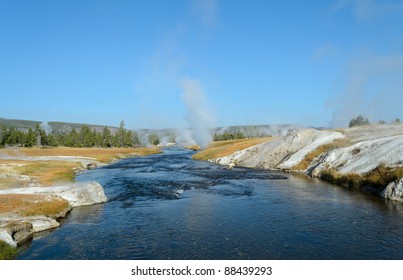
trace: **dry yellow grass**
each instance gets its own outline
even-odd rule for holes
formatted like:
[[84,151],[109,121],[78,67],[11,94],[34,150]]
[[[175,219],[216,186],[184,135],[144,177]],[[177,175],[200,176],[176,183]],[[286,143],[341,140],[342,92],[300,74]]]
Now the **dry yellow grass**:
[[9,167],[0,170],[3,173],[7,173],[17,175],[15,177],[1,178],[0,187],[4,188],[16,186],[22,187],[28,184],[30,182],[18,179],[18,175],[23,175],[27,176],[40,185],[47,186],[59,181],[74,181],[74,170],[80,168],[81,164],[77,162],[57,161],[33,161],[11,160],[0,160],[0,165]]
[[300,163],[293,167],[293,170],[306,170],[313,161],[322,154],[334,149],[338,148],[345,147],[352,145],[353,144],[346,139],[344,138],[340,139],[328,144],[322,145],[317,148],[311,152],[307,154],[304,158]]
[[240,139],[235,140],[219,141],[215,142],[210,145],[205,149],[193,155],[192,159],[203,160],[215,159],[217,158],[229,155],[238,151],[260,144],[266,142],[270,141],[274,138],[268,137],[264,138]]
[[64,181],[74,181],[75,175],[73,171],[81,167],[81,164],[77,162],[55,161],[39,161],[37,162],[30,162],[23,166],[21,166],[16,169],[18,173],[28,176],[32,178],[41,185],[45,186],[49,186],[57,182]]
[[70,209],[69,205],[67,201],[59,197],[55,196],[44,195],[30,194],[2,194],[0,197],[0,214],[10,213],[17,214],[23,216],[43,215],[53,217],[58,216],[62,213],[67,211]]
[[115,159],[133,156],[137,155],[142,156],[159,153],[161,152],[156,148],[70,148],[66,147],[48,148],[40,148],[34,147],[32,148],[25,148],[7,149],[3,149],[2,152],[10,156],[72,156],[91,157],[98,161],[105,163],[109,163]]
[[24,187],[28,186],[29,181],[22,181],[20,180],[16,177],[0,177],[0,190],[5,189],[7,189],[11,187]]
[[[57,182],[64,181],[74,181],[74,171],[81,168],[81,164],[77,162],[63,161],[30,161],[9,159],[5,160],[0,160],[0,172],[4,174],[9,173],[28,176],[41,185],[45,186],[49,186]],[[66,148],[28,148],[2,149],[2,153],[6,153],[10,156],[73,156],[90,157],[102,163],[109,163],[116,159],[134,156],[142,156],[159,153],[160,150],[153,148],[110,148],[106,149],[102,148]],[[1,178],[0,188],[6,188],[18,186],[23,186],[28,184],[28,182],[12,178],[5,179]]]

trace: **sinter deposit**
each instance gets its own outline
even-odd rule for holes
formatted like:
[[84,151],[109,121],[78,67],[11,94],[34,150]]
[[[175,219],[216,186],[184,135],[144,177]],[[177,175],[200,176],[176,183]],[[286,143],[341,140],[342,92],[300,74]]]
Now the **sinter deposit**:
[[[69,202],[70,208],[75,207],[106,202],[107,198],[101,185],[96,182],[88,182],[84,183],[77,183],[66,186],[40,187],[16,188],[15,189],[1,190],[0,194],[33,194],[54,195],[63,198]],[[34,233],[53,228],[58,227],[59,223],[54,218],[43,216],[34,216],[24,217],[12,214],[0,216],[0,239],[12,246],[18,246],[16,245]],[[63,216],[67,213],[60,213],[59,216]]]
[[[332,131],[320,131],[313,129],[294,131],[283,137],[239,151],[231,155],[209,160],[216,163],[264,169],[293,170],[309,153],[314,151],[319,147],[333,142],[342,140],[344,144],[330,149],[318,155],[302,172],[315,177],[325,170],[333,169],[342,175],[351,173],[362,174],[370,171],[383,164],[389,167],[403,167],[403,124],[397,124],[370,125]],[[388,199],[402,201],[402,181],[391,183],[380,195]]]

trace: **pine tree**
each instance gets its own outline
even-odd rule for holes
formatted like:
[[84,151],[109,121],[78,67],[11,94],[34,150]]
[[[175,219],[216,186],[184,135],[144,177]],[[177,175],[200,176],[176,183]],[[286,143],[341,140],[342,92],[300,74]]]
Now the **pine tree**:
[[349,126],[350,127],[365,125],[366,125],[370,124],[369,120],[366,118],[365,118],[361,115],[359,115],[359,116],[354,119],[354,118],[350,121]]
[[49,139],[45,131],[45,130],[40,129],[40,143],[44,149],[47,146],[49,146]]
[[30,127],[29,129],[26,136],[25,141],[25,146],[27,147],[31,147],[35,146],[36,142],[36,138],[35,134]]
[[93,135],[89,127],[85,125],[80,128],[79,137],[81,143],[83,147],[93,147],[94,145],[94,140]]
[[133,140],[133,135],[132,131],[128,130],[124,135],[124,147],[132,147],[133,145],[132,138]]
[[8,136],[7,137],[8,132],[5,126],[3,125],[0,130],[0,147],[4,147],[6,145],[6,141]]
[[116,135],[117,137],[116,141],[115,146],[119,147],[123,147],[125,144],[125,135],[126,133],[125,124],[123,120],[120,123],[120,125],[118,131]]
[[112,142],[110,129],[108,127],[104,127],[102,134],[102,137],[101,146],[105,148],[110,147],[112,146]]
[[66,146],[71,147],[82,147],[82,145],[80,141],[79,136],[74,127],[69,134],[67,138],[66,145]]

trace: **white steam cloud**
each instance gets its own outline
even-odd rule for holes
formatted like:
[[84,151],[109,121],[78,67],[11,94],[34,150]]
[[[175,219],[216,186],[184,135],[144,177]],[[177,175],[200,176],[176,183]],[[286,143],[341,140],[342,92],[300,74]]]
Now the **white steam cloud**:
[[213,26],[215,24],[217,20],[218,6],[217,0],[194,0],[193,3],[193,7],[196,14],[200,19],[203,25],[207,27]]
[[48,134],[52,133],[52,128],[49,124],[48,122],[43,122],[40,124],[40,128],[46,132],[46,134]]
[[366,20],[370,20],[376,17],[391,15],[403,15],[403,3],[399,1],[389,0],[338,0],[334,6],[334,10],[338,11],[346,9],[350,11],[357,19],[362,21]]
[[403,104],[403,55],[383,55],[367,54],[355,59],[349,64],[346,73],[346,77],[340,93],[336,97],[335,99],[330,101],[335,110],[333,117],[330,125],[334,127],[343,127],[347,125],[352,118],[361,115],[365,116],[372,122],[377,122],[380,120],[391,121],[397,118],[402,118],[401,104]]
[[181,84],[183,89],[182,99],[184,103],[187,113],[186,119],[192,130],[192,134],[193,138],[198,145],[204,148],[212,141],[212,136],[210,130],[214,124],[214,119],[212,114],[207,105],[201,84],[197,80],[191,79],[184,79]]

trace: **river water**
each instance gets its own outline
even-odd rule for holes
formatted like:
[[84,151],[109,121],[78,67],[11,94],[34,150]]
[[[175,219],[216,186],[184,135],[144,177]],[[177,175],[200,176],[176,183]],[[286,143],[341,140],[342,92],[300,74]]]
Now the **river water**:
[[346,189],[319,181],[286,174],[240,168],[226,170],[221,166],[190,159],[193,152],[173,148],[165,150],[164,154],[122,160],[111,165],[82,173],[77,177],[78,181],[96,180],[103,185],[109,201],[105,204],[76,208],[61,223],[61,228],[35,235],[32,241],[26,244],[18,255],[19,259],[313,259],[403,259],[403,208],[401,204],[389,202],[360,191]]

